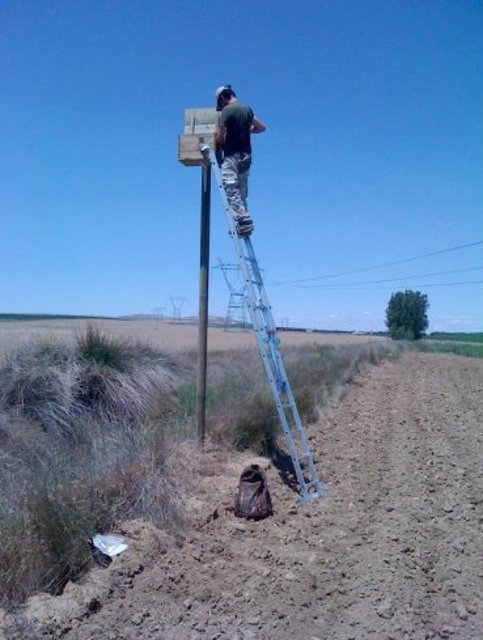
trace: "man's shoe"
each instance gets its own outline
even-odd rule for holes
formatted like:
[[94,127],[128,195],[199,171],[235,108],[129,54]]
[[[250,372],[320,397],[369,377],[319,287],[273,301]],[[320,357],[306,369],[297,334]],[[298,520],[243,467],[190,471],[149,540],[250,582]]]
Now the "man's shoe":
[[250,235],[254,229],[253,221],[249,216],[238,219],[236,222],[237,232],[238,236],[243,236]]

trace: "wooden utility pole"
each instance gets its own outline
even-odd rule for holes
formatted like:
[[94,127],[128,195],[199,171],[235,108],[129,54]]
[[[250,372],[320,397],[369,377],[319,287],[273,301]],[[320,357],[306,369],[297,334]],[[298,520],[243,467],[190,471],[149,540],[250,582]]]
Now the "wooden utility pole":
[[197,402],[198,435],[200,444],[204,447],[205,437],[207,370],[207,353],[208,319],[209,279],[210,228],[211,180],[211,166],[202,165],[201,172],[201,215],[200,238],[200,267],[199,290],[199,324],[198,347],[198,369]]
[[211,186],[211,167],[205,160],[200,150],[202,145],[207,145],[214,148],[218,117],[216,110],[212,108],[186,109],[184,120],[184,133],[179,136],[178,143],[178,160],[186,166],[201,166],[201,218],[200,243],[199,317],[198,352],[197,407],[198,434],[200,445],[204,446],[205,439],[207,372],[208,303],[209,285],[210,222]]

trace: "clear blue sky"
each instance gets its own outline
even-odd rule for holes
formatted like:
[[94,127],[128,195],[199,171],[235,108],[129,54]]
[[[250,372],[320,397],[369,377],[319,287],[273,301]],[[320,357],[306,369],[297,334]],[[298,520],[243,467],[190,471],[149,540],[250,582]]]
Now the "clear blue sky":
[[[212,106],[215,87],[229,82],[267,125],[267,132],[255,138],[249,202],[256,229],[252,240],[264,273],[275,319],[289,318],[290,324],[329,329],[381,330],[390,293],[408,288],[428,294],[430,330],[483,331],[483,2],[477,0],[55,0],[1,0],[0,5],[0,37],[1,311],[109,315],[148,313],[156,306],[171,314],[170,296],[184,297],[183,315],[198,313],[200,169],[183,167],[177,160],[177,135],[182,132],[184,108]],[[211,260],[236,261],[217,192],[213,188]],[[219,270],[211,270],[210,314],[225,314],[229,295]]]

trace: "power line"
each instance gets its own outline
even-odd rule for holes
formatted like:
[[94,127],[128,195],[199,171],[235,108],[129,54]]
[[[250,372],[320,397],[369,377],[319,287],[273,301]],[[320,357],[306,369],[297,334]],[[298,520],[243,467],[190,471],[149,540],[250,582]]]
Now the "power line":
[[395,278],[384,279],[368,281],[364,281],[341,283],[314,285],[291,285],[297,288],[341,288],[346,286],[350,286],[370,284],[377,284],[389,282],[403,281],[416,278],[451,274],[479,270],[483,269],[482,265],[477,267],[472,267],[455,270],[451,270],[427,273]]
[[[348,283],[347,285],[342,284],[340,285],[322,285],[311,287],[314,288],[324,288],[329,290],[333,290],[337,287],[337,290],[356,290],[360,291],[377,290],[389,290],[394,288],[392,287],[360,287],[354,286]],[[442,283],[420,284],[414,285],[420,288],[439,287],[452,286],[474,284],[478,284],[483,283],[483,280],[475,281],[466,281],[447,283]]]
[[270,286],[275,286],[289,284],[293,284],[331,278],[358,273],[379,268],[391,266],[408,262],[424,258],[447,253],[483,244],[483,240],[482,240],[437,251],[419,255],[394,261],[357,269],[314,277],[287,281],[282,281],[270,283]]
[[445,286],[455,286],[460,285],[475,284],[479,284],[483,283],[483,279],[478,281],[465,281],[461,282],[445,283],[440,283],[424,284],[418,285],[419,287],[424,288],[432,287]]

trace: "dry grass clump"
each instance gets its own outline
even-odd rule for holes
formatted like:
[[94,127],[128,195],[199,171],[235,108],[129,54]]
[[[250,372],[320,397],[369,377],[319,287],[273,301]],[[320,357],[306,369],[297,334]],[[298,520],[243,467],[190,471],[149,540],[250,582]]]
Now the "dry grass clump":
[[0,368],[0,588],[5,602],[18,602],[40,588],[57,594],[67,581],[79,575],[90,561],[86,540],[92,533],[109,531],[120,519],[148,515],[152,521],[172,529],[178,529],[183,519],[180,506],[184,487],[178,467],[183,462],[167,435],[176,407],[176,393],[182,378],[188,374],[189,368],[144,345],[130,344],[106,337],[92,327],[71,346],[51,341],[28,345],[9,355]]
[[120,419],[124,422],[145,420],[156,406],[158,411],[166,412],[174,408],[174,393],[182,366],[146,345],[130,343],[105,336],[92,327],[88,327],[86,333],[78,336],[77,343],[73,346],[50,340],[23,346],[17,352],[9,354],[0,368],[0,407],[32,419],[43,429],[53,435],[77,437],[76,429],[86,416],[94,416],[108,421]]

